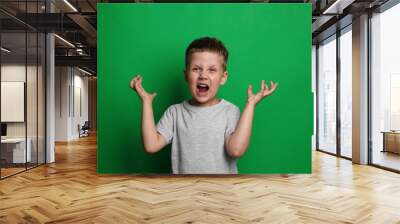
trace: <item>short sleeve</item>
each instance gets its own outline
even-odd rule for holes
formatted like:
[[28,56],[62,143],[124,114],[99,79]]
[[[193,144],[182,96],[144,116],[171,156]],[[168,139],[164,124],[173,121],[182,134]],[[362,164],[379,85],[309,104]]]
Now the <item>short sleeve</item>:
[[170,106],[164,113],[158,122],[156,126],[156,130],[162,135],[167,143],[168,144],[170,144],[172,140],[173,136],[174,124],[174,117],[175,110],[173,106]]
[[235,130],[240,117],[240,111],[238,107],[234,106],[228,110],[227,113],[227,125],[225,131],[225,139],[229,138],[230,136],[234,131]]

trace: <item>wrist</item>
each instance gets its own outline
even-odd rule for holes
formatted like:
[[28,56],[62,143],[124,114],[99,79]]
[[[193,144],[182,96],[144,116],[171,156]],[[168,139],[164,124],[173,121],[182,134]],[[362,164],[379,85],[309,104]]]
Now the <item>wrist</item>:
[[254,108],[256,104],[254,101],[247,101],[245,107],[249,107]]
[[145,105],[152,105],[152,101],[154,100],[151,99],[142,99],[142,104]]

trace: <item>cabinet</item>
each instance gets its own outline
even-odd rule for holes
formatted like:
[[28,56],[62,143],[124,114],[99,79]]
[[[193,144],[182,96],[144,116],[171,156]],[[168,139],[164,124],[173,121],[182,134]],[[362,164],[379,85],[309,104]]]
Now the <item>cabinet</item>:
[[390,152],[400,154],[400,131],[394,132],[395,131],[391,131],[389,132],[382,132],[383,134],[383,152]]

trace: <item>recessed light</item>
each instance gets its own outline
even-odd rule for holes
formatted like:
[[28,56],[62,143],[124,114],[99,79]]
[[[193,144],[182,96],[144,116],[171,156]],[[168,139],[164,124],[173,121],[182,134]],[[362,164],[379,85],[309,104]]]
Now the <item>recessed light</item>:
[[64,1],[73,11],[78,12],[78,10],[69,2],[67,1],[69,0],[64,0]]
[[68,45],[74,48],[75,48],[75,45],[74,45],[65,39],[60,36],[56,34],[53,35]]
[[90,75],[91,76],[93,75],[89,72],[78,67],[77,66],[78,70],[79,70],[84,73]]
[[4,47],[1,47],[1,51],[3,51],[7,53],[10,53],[12,51]]

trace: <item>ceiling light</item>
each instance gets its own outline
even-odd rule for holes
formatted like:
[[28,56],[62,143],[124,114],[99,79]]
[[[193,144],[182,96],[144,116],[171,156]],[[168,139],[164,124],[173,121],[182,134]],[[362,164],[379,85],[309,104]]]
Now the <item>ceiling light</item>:
[[4,47],[1,47],[1,51],[3,51],[7,53],[10,53],[12,51]]
[[53,35],[68,45],[74,48],[75,48],[75,45],[74,45],[65,39],[60,36],[56,34]]
[[74,12],[78,12],[78,10],[69,2],[67,1],[69,0],[64,0],[64,1]]
[[322,14],[326,14],[331,12],[329,11],[333,11],[331,10],[335,8],[333,7],[337,7],[336,6],[340,0],[336,0],[336,1],[325,10],[324,10]]
[[344,9],[346,8],[356,0],[337,0],[325,10],[324,11],[322,14],[342,14]]
[[90,75],[91,76],[93,75],[89,72],[78,67],[77,66],[78,70],[79,70],[84,73]]

